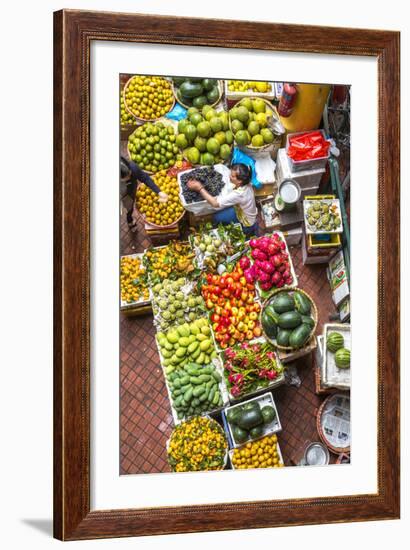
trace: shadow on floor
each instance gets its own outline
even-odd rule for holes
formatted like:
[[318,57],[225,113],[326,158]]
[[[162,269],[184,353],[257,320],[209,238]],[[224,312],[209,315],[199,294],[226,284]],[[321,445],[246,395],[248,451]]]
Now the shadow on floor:
[[31,519],[22,519],[21,521],[25,524],[51,537],[53,536],[53,523],[52,519],[33,519],[29,518]]

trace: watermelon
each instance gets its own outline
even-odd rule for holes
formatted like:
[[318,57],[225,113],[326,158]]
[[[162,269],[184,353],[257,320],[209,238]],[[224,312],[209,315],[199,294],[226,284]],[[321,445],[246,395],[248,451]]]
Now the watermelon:
[[346,369],[350,368],[350,350],[349,350],[345,348],[341,348],[336,351],[335,356],[335,362],[337,367],[341,369]]
[[344,339],[343,335],[338,332],[330,332],[327,336],[326,344],[328,349],[333,353],[334,353],[341,348],[343,348],[344,344]]

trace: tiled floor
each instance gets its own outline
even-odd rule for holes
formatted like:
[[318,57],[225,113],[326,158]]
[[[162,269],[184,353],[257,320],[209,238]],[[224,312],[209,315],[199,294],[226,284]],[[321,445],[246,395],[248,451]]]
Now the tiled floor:
[[[159,365],[159,359],[154,339],[154,331],[151,315],[129,318],[121,315],[121,473],[130,474],[170,471],[166,459],[166,442],[172,430],[173,424],[164,381]],[[297,361],[298,373],[301,379],[301,387],[283,386],[273,391],[283,429],[278,438],[286,465],[290,465],[300,460],[306,441],[318,440],[315,412],[324,398],[314,394],[314,379],[310,356]],[[324,266],[303,266],[300,247],[295,247],[290,251],[300,286],[311,295],[317,305],[319,314],[318,332],[321,332],[322,324],[329,321],[329,315],[336,313],[331,297]],[[130,233],[123,217],[121,231],[121,254],[129,254],[141,251],[150,245],[150,240],[145,237],[143,222],[139,221],[137,233]]]

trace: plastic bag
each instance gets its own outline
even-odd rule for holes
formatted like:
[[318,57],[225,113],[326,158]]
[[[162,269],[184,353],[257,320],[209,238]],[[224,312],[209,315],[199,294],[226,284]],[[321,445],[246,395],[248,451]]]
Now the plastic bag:
[[254,159],[246,154],[238,148],[234,147],[230,163],[231,164],[241,163],[251,167],[252,173],[251,180],[252,186],[259,190],[262,186],[262,184],[257,177],[256,172]]
[[326,140],[321,131],[313,131],[290,137],[289,140],[289,146],[287,150],[287,155],[295,161],[301,161],[320,158],[327,157],[330,145],[329,141]]
[[177,121],[181,120],[187,117],[187,110],[183,107],[177,102],[176,102],[174,107],[170,112],[165,115],[165,119],[166,118]]

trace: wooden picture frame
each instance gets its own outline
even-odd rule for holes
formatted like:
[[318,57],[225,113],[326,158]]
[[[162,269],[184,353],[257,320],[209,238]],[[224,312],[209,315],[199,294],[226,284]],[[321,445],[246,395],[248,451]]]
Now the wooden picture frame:
[[[194,19],[131,14],[63,10],[54,14],[54,505],[54,537],[65,540],[252,528],[390,519],[398,518],[400,506],[399,477],[400,459],[399,451],[400,277],[399,203],[400,89],[399,56],[400,36],[398,32],[235,21]],[[90,156],[89,113],[90,45],[95,40],[202,46],[365,56],[376,57],[378,65],[378,206],[378,494],[225,504],[138,509],[90,511],[90,296],[89,292],[90,246],[89,228]]]

